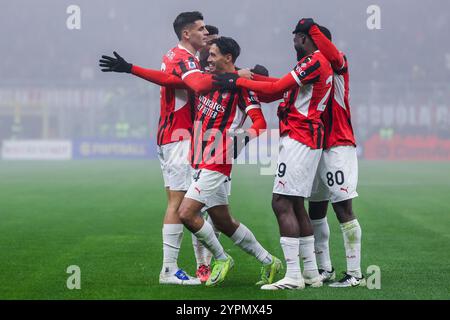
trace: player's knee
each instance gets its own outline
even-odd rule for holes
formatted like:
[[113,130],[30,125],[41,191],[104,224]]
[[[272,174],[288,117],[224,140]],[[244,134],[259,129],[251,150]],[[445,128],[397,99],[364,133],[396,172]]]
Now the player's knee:
[[278,216],[283,215],[288,213],[289,209],[288,202],[282,196],[278,195],[275,194],[272,199],[272,208],[276,215]]
[[355,219],[356,218],[353,212],[351,200],[346,200],[341,202],[335,203],[333,204],[333,208],[336,214],[337,218],[340,223],[343,223],[348,222]]
[[188,224],[191,219],[192,215],[190,211],[187,207],[181,205],[178,210],[178,216],[182,223],[186,225],[187,224]]

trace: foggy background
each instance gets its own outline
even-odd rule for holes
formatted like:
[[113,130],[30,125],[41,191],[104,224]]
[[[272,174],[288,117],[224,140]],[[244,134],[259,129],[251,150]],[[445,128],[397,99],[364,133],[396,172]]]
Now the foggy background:
[[[292,31],[300,18],[311,17],[331,30],[334,43],[347,55],[350,66],[352,120],[361,157],[372,159],[423,159],[450,160],[450,43],[448,39],[450,28],[450,4],[447,0],[421,1],[371,1],[359,0],[317,1],[269,0],[213,1],[126,1],[2,0],[0,15],[0,141],[44,140],[69,140],[75,149],[94,141],[106,144],[139,141],[150,146],[147,156],[153,157],[159,112],[159,87],[131,75],[99,72],[98,59],[103,54],[111,55],[114,49],[130,63],[159,70],[163,55],[178,42],[171,23],[180,12],[197,10],[203,12],[205,23],[217,26],[221,35],[230,36],[237,40],[242,50],[236,64],[241,67],[252,67],[257,63],[268,67],[271,76],[282,76],[291,70],[296,63]],[[81,7],[81,30],[69,30],[65,24],[69,15],[65,10],[72,4]],[[373,3],[381,8],[381,30],[369,30],[366,23],[370,15],[365,11]],[[277,128],[276,103],[262,107],[271,128]],[[105,152],[103,156],[133,156],[133,151],[122,154],[116,151]],[[77,149],[74,154],[81,157],[90,155]],[[408,147],[400,153],[396,151],[399,145]]]

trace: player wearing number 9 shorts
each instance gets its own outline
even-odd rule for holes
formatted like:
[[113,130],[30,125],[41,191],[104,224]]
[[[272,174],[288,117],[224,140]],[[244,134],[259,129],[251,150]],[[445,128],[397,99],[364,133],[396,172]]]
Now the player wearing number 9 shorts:
[[[214,77],[223,88],[232,89],[231,85],[252,90],[265,96],[270,96],[275,100],[284,97],[284,101],[279,105],[278,112],[280,131],[280,141],[278,163],[278,168],[275,178],[273,190],[272,207],[277,218],[280,232],[280,242],[285,258],[287,270],[284,278],[275,283],[262,286],[263,290],[296,289],[304,288],[305,284],[317,287],[322,285],[321,277],[319,273],[314,252],[314,242],[313,229],[307,212],[304,206],[304,199],[310,196],[311,190],[323,147],[324,127],[321,119],[321,115],[328,103],[331,92],[333,73],[329,62],[319,50],[310,37],[303,29],[304,19],[298,22],[294,32],[294,45],[297,52],[298,62],[292,71],[280,79],[259,77],[259,79],[250,80],[230,75]],[[303,274],[300,268],[299,255],[303,263]]]
[[351,116],[349,100],[349,77],[347,57],[331,43],[331,34],[328,29],[317,25],[311,19],[308,33],[333,67],[333,89],[331,103],[322,116],[325,128],[325,137],[324,148],[315,179],[312,194],[309,200],[309,212],[314,229],[316,258],[323,281],[330,281],[335,279],[335,273],[331,263],[329,248],[329,229],[326,217],[328,202],[331,202],[340,224],[343,235],[347,264],[347,270],[339,281],[331,283],[331,287],[352,287],[365,285],[365,280],[362,274],[360,265],[361,249],[361,227],[352,210],[352,199],[358,196],[356,189],[358,177],[358,167],[355,140],[351,123]]

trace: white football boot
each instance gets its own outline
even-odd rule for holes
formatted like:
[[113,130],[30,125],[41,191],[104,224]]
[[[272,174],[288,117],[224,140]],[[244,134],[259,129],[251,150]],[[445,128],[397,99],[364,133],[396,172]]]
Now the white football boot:
[[303,274],[304,281],[306,285],[315,288],[322,287],[323,283],[322,281],[322,277],[319,272],[312,272],[316,275],[313,275],[310,273],[306,271],[304,271]]
[[286,290],[284,289],[293,290],[304,289],[305,287],[305,283],[303,279],[296,280],[296,279],[289,278],[285,277],[285,278],[271,284],[267,284],[262,286],[261,289],[264,290]]
[[159,279],[159,283],[162,284],[166,284],[187,285],[201,285],[201,283],[200,279],[189,276],[184,270],[180,269],[179,269],[174,273],[168,272],[164,272],[160,273]]
[[366,281],[363,275],[361,278],[355,277],[357,276],[350,275],[345,272],[344,277],[340,280],[332,283],[328,286],[333,287],[339,288],[346,287],[353,287],[366,286]]
[[336,276],[334,268],[332,268],[331,271],[328,271],[323,269],[319,269],[318,271],[322,278],[322,282],[329,282],[333,280],[335,280]]

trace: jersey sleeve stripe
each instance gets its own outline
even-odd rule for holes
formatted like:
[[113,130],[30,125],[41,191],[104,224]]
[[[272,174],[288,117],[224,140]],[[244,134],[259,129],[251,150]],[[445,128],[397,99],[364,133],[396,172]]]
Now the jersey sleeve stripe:
[[245,110],[246,114],[247,113],[251,110],[254,109],[261,109],[261,106],[259,105],[252,105],[248,106]]
[[321,65],[320,66],[320,61],[316,61],[313,65],[309,67],[305,70],[304,69],[304,74],[300,75],[301,79],[303,79],[311,74],[315,71],[319,69]]
[[299,86],[302,86],[302,84],[300,80],[295,72],[296,71],[291,71],[291,74],[292,76],[295,80]]
[[195,70],[191,70],[187,72],[182,75],[181,79],[184,80],[184,78],[193,73],[198,72],[202,72],[198,69],[193,69]]

